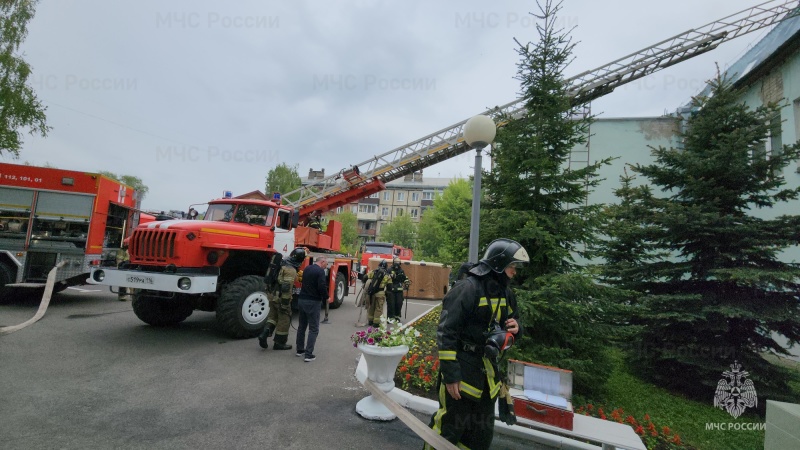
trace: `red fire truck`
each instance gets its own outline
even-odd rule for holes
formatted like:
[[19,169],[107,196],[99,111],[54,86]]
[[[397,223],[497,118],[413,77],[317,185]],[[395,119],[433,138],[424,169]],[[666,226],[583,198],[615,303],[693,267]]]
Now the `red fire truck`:
[[379,242],[365,242],[360,262],[359,273],[362,275],[367,272],[368,265],[370,258],[382,258],[387,260],[387,263],[391,265],[391,261],[395,256],[402,260],[410,261],[413,257],[413,250],[391,243]]
[[223,331],[236,338],[255,337],[262,329],[269,310],[267,280],[279,270],[281,260],[297,247],[310,249],[303,267],[321,258],[329,260],[329,307],[334,310],[341,305],[350,288],[355,286],[354,259],[337,254],[340,245],[341,223],[329,221],[325,231],[300,225],[301,212],[281,203],[278,196],[272,201],[264,200],[223,198],[211,201],[202,220],[169,220],[148,222],[134,230],[128,244],[129,260],[116,267],[103,266],[92,268],[88,283],[131,289],[133,312],[144,322],[158,327],[182,322],[196,310],[216,312],[217,322]]
[[43,287],[49,272],[59,261],[66,263],[57,273],[55,290],[61,290],[71,285],[83,284],[89,272],[89,261],[101,259],[113,260],[124,239],[128,237],[138,218],[137,208],[138,197],[133,188],[98,174],[50,168],[0,163],[0,287],[6,296],[11,287]]

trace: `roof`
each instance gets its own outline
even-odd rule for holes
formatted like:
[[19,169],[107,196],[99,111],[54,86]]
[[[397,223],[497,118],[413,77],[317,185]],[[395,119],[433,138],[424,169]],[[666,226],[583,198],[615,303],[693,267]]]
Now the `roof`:
[[[723,74],[725,78],[731,81],[736,85],[744,85],[753,80],[758,78],[789,55],[800,47],[800,14],[782,21],[727,69]],[[704,96],[710,94],[711,88],[708,83],[698,96]],[[685,104],[681,109],[690,108],[692,103]]]

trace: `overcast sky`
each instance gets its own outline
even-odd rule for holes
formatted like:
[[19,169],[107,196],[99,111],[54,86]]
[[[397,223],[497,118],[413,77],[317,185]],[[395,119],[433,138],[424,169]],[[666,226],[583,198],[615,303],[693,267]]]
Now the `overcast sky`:
[[[276,163],[296,164],[302,177],[312,168],[331,174],[463,120],[488,108],[517,99],[515,38],[522,42],[538,40],[530,12],[537,11],[532,0],[452,1],[169,1],[41,0],[23,49],[34,71],[32,84],[46,107],[51,132],[46,139],[27,136],[18,161],[0,157],[0,161],[52,165],[67,169],[138,175],[150,189],[142,207],[153,210],[188,209],[188,205],[219,197],[225,189],[237,195],[264,187],[265,176]],[[755,5],[757,1],[727,0],[634,1],[630,0],[565,0],[559,21],[564,27],[574,28],[575,60],[565,73],[569,76],[600,66],[665,39]],[[687,102],[715,72],[715,62],[728,67],[767,32],[761,30],[728,42],[713,51],[620,88],[592,104],[593,112],[603,117],[659,116]],[[425,170],[426,177],[470,176],[473,151]]]

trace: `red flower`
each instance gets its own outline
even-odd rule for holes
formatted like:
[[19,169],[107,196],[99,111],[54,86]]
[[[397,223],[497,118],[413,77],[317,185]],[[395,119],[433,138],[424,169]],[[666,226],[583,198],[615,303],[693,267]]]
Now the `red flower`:
[[671,433],[671,431],[669,427],[668,426],[664,426],[662,429],[662,434],[666,435],[670,435]]
[[675,434],[672,440],[673,443],[677,445],[681,445],[682,443],[680,438],[679,435]]
[[408,371],[408,368],[405,366],[400,367],[400,372],[404,373]]
[[411,374],[409,374],[407,373],[405,377],[406,381],[410,381],[411,379]]
[[644,435],[644,430],[642,426],[640,425],[635,428],[635,433],[639,435]]
[[627,422],[633,425],[637,425],[637,421],[635,419],[632,415],[629,415],[626,419]]
[[651,419],[649,415],[650,414],[645,414],[644,419],[646,421],[650,421]]

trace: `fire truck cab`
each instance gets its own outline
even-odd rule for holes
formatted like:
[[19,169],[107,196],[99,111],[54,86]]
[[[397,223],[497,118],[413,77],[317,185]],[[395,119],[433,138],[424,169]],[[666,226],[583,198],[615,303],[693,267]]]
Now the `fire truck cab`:
[[410,261],[413,257],[413,250],[391,243],[383,242],[366,242],[361,257],[359,269],[359,275],[362,276],[368,271],[368,263],[371,258],[385,258],[390,265],[393,257],[397,257],[401,260]]
[[329,221],[326,231],[299,225],[299,215],[295,210],[276,201],[224,198],[210,202],[202,220],[177,220],[154,221],[141,225],[133,231],[128,248],[129,260],[117,266],[96,267],[91,272],[87,282],[116,288],[123,287],[132,292],[132,309],[142,321],[155,326],[176,324],[186,319],[195,310],[216,312],[218,324],[229,335],[239,338],[255,337],[262,329],[269,310],[268,300],[271,293],[266,284],[271,274],[280,269],[280,263],[296,246],[310,249],[306,265],[315,258],[329,258],[329,308],[334,309],[341,305],[351,286],[355,286],[353,259],[337,255],[341,234],[341,223]]

